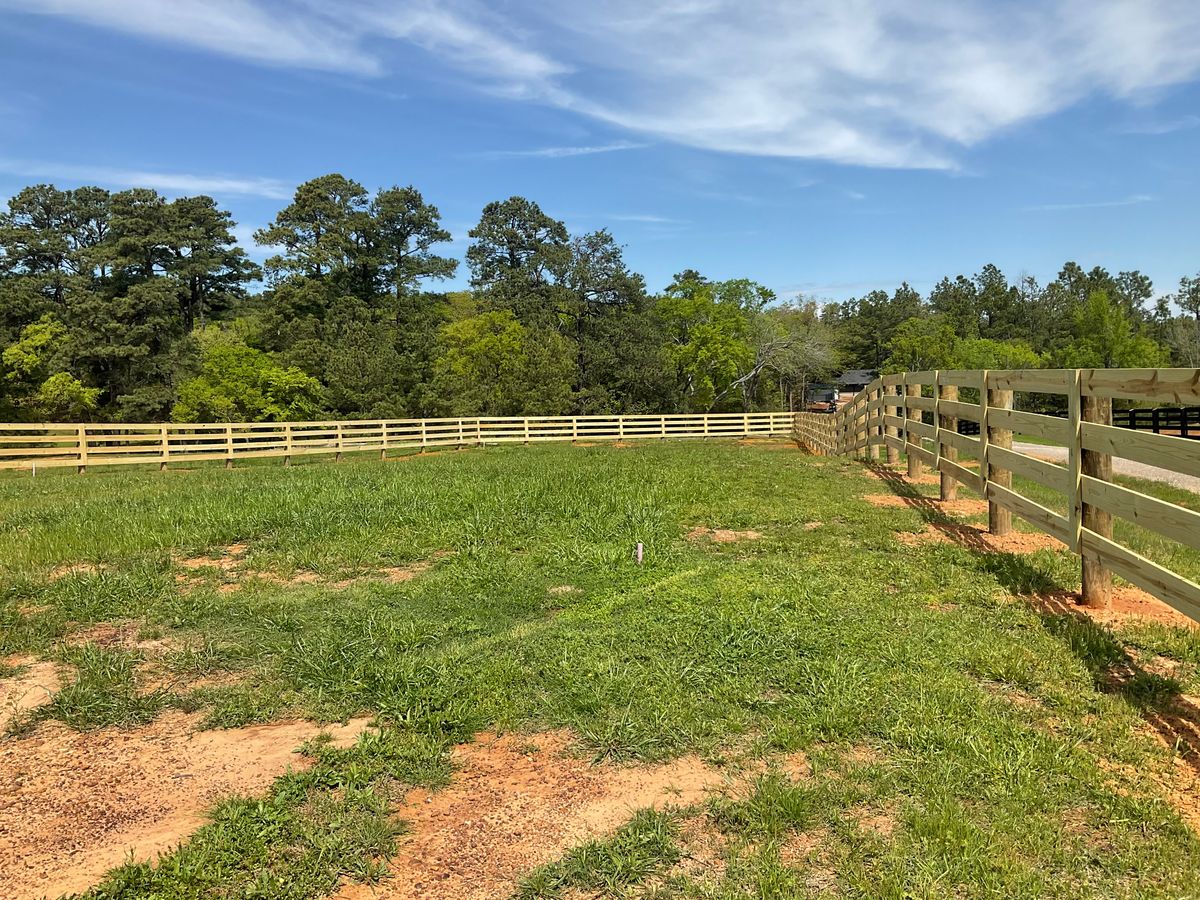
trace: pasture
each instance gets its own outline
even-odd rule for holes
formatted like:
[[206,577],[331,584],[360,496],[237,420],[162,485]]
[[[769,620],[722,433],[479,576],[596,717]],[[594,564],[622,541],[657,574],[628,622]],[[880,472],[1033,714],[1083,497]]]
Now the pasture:
[[[11,474],[0,477],[0,675],[13,708],[0,751],[0,855],[18,898],[85,890],[90,898],[603,896],[660,898],[985,896],[1148,897],[1200,894],[1199,633],[1164,606],[1119,587],[1117,611],[1098,621],[1074,610],[1078,559],[1024,526],[1003,546],[972,537],[987,508],[973,500],[937,504],[937,486],[849,459],[808,457],[788,442],[719,440],[598,446],[538,445],[455,451],[396,459],[153,471]],[[52,802],[73,789],[63,757],[101,773],[87,803]],[[188,767],[203,757],[228,780],[200,792]],[[1171,548],[1177,571],[1200,572],[1200,553]],[[1160,486],[1138,485],[1196,509],[1196,496]],[[258,780],[237,781],[231,770],[258,762]],[[100,847],[71,845],[81,831],[100,835]],[[174,810],[165,832],[155,808]],[[28,697],[34,675],[45,696]]]

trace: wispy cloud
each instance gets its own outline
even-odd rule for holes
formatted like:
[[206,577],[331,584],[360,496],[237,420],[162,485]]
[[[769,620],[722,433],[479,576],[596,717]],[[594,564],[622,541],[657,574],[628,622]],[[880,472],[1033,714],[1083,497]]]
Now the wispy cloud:
[[1126,198],[1113,200],[1069,203],[1045,204],[1023,207],[1024,212],[1048,212],[1133,206],[1153,202],[1154,198],[1148,195],[1134,195]]
[[640,149],[649,145],[641,143],[622,141],[608,144],[583,146],[560,146],[528,149],[487,151],[473,155],[479,158],[497,159],[510,158],[566,158]]
[[1200,116],[1194,115],[1186,115],[1181,117],[1172,119],[1147,121],[1130,124],[1117,129],[1119,133],[1127,134],[1157,136],[1200,127]]
[[[867,166],[955,169],[960,149],[1096,96],[1136,101],[1164,87],[1194,80],[1200,71],[1200,2],[1178,0],[871,0],[837,3],[826,0],[681,0],[660,5],[639,0],[595,0],[587,4],[509,0],[500,11],[479,0],[345,0],[337,5],[296,0],[0,0],[0,9],[55,16],[268,65],[301,67],[383,78],[396,69],[396,56],[423,53],[428,64],[462,75],[483,91],[564,108],[647,137],[712,150],[755,155],[820,159]],[[705,47],[703,63],[664,48]],[[546,158],[593,151],[597,148],[544,148]]]
[[0,158],[0,172],[25,178],[36,178],[113,187],[148,187],[170,194],[203,194],[255,196],[274,199],[286,199],[292,196],[292,188],[279,180],[268,178],[173,173]]
[[654,224],[665,225],[682,225],[691,224],[688,220],[652,214],[611,214],[606,217],[612,220],[621,222]]

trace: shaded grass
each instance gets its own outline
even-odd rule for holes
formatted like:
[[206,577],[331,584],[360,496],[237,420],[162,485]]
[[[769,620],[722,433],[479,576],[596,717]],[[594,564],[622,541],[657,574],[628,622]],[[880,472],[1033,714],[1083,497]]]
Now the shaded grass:
[[[585,871],[648,874],[650,889],[688,896],[788,896],[833,886],[849,896],[958,895],[1177,896],[1200,891],[1199,846],[1148,776],[1170,760],[1140,729],[1145,708],[1168,701],[1175,684],[1145,680],[1125,692],[1106,689],[1107,673],[1129,660],[1123,637],[1073,619],[1038,614],[1009,595],[1075,586],[1078,564],[1065,553],[981,555],[953,545],[900,550],[894,532],[925,527],[917,510],[873,508],[858,498],[881,490],[852,462],[716,441],[635,445],[629,449],[530,446],[408,460],[249,470],[0,478],[0,530],[0,650],[38,654],[59,653],[75,630],[92,622],[131,619],[164,631],[179,648],[162,659],[172,673],[236,673],[238,683],[190,691],[184,698],[217,728],[294,714],[329,720],[374,713],[395,741],[423,748],[419,768],[368,742],[356,757],[332,757],[304,776],[288,776],[267,799],[238,801],[160,868],[127,867],[103,896],[320,896],[341,874],[371,878],[392,847],[385,810],[394,785],[428,783],[444,771],[447,747],[483,729],[571,728],[597,757],[655,761],[691,751],[731,760],[806,750],[826,771],[815,784],[762,780],[750,796],[712,811],[737,849],[722,881],[678,877],[656,883],[670,851],[638,855],[626,846],[592,849],[553,890],[568,890]],[[311,570],[330,578],[438,557],[431,569],[410,582],[288,585],[257,580],[223,594],[214,582],[178,583],[177,557],[213,553],[234,542],[248,542],[247,564],[260,571]],[[832,875],[822,888],[779,852],[784,839],[821,828]],[[864,836],[847,811],[865,801],[904,810],[890,836]],[[762,540],[697,546],[683,537],[695,525],[762,532]],[[50,570],[71,561],[108,567],[51,580]],[[838,748],[872,747],[877,762],[848,765]],[[1181,636],[1159,634],[1140,639],[1190,654]],[[123,675],[105,689],[118,698],[136,696]],[[632,877],[587,889],[638,890]],[[632,559],[638,541],[647,548],[644,566]],[[345,836],[319,851],[324,833]],[[45,714],[65,718],[78,702]]]

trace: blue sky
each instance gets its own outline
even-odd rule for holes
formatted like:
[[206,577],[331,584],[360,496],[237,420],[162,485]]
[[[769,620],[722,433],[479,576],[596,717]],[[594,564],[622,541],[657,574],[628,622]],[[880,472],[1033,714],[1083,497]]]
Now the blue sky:
[[1147,272],[1161,293],[1200,269],[1200,8],[1195,0],[1050,0],[985,3],[968,0],[730,0],[599,0],[583,3],[373,0],[0,0],[0,197],[36,182],[156,187],[170,195],[209,192],[234,213],[243,236],[269,221],[299,181],[335,170],[374,188],[412,182],[440,208],[460,256],[483,204],[515,194],[529,196],[575,231],[609,228],[654,290],[687,266],[716,278],[750,276],[781,293],[840,299],[907,280],[924,292],[943,275],[974,272],[987,262],[1046,281],[1067,261]]

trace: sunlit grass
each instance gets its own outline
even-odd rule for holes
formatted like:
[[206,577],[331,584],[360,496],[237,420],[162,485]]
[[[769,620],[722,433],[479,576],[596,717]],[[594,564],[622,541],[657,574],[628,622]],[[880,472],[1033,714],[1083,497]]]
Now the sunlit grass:
[[[626,831],[573,853],[527,880],[525,892],[714,897],[803,895],[819,882],[783,850],[791,835],[820,835],[830,888],[850,896],[1180,896],[1200,892],[1200,845],[1165,800],[1152,774],[1169,765],[1169,751],[1147,735],[1143,711],[1160,707],[1187,684],[1142,680],[1127,691],[1110,689],[1106,676],[1134,651],[1195,662],[1194,639],[1173,629],[1114,632],[1071,617],[1038,614],[1013,594],[1078,585],[1078,562],[1067,553],[979,554],[950,544],[903,548],[894,534],[926,527],[920,510],[874,508],[860,496],[889,490],[853,461],[807,457],[787,447],[715,441],[610,447],[530,446],[444,454],[401,461],[166,472],[118,471],[0,478],[0,652],[60,656],[77,675],[44,713],[79,727],[138,723],[154,713],[142,699],[200,711],[215,728],[299,714],[325,720],[375,714],[385,729],[353,751],[328,751],[312,772],[285,778],[265,800],[224,803],[214,823],[158,868],[126,867],[98,897],[321,896],[342,876],[373,878],[397,840],[386,812],[397,786],[444,781],[449,747],[481,730],[570,728],[593,755],[634,763],[692,753],[732,761],[804,751],[815,760],[811,782],[770,774],[706,810],[727,849],[729,866],[713,884],[675,871],[678,815],[636,818]],[[129,619],[170,641],[157,664],[176,680],[161,696],[136,691],[142,665],[136,648],[85,659],[69,638],[84,625]],[[181,569],[180,558],[218,554],[235,542],[247,544],[240,566],[278,579]],[[864,802],[894,809],[895,829],[865,838],[850,812]],[[693,526],[759,531],[761,539],[722,544],[686,539]],[[421,561],[430,567],[406,582],[370,577],[381,569]],[[322,852],[321,833],[332,825],[340,837]],[[57,567],[80,562],[93,568],[51,576]],[[285,583],[295,573],[315,573],[311,583]]]

